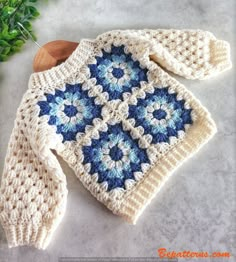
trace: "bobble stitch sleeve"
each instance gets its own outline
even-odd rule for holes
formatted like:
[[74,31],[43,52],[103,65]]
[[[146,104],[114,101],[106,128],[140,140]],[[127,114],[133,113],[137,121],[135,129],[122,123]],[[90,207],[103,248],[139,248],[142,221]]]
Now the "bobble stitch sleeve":
[[232,64],[230,60],[230,47],[228,42],[222,40],[218,40],[212,33],[206,31],[196,30],[141,30],[137,33],[154,42],[153,52],[150,58],[165,68],[177,74],[189,79],[206,79],[231,68]]
[[[62,172],[57,162],[56,158],[51,151],[46,149],[39,151],[42,146],[42,139],[39,143],[40,132],[37,128],[37,117],[34,115],[35,107],[34,103],[37,98],[37,91],[28,90],[22,101],[17,113],[14,128],[11,135],[6,156],[0,190],[0,221],[5,231],[9,247],[25,245],[32,245],[40,249],[45,249],[49,243],[53,233],[60,221],[65,210],[66,198],[67,192],[65,179],[59,178],[54,174]],[[51,162],[51,169],[49,164]]]

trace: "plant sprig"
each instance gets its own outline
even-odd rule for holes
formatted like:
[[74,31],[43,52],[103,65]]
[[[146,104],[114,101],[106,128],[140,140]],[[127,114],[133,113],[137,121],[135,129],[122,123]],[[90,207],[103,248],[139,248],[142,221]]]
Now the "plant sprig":
[[28,37],[22,35],[21,30],[19,26],[19,22],[27,31],[29,31],[35,41],[36,38],[33,32],[32,27],[31,21],[38,17],[39,13],[35,6],[37,0],[0,0],[0,62],[6,61],[10,56],[19,51],[20,51],[23,45]]

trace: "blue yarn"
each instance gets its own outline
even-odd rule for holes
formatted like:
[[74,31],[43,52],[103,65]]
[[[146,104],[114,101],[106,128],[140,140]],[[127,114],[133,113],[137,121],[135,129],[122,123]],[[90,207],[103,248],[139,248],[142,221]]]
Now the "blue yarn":
[[118,79],[122,77],[124,75],[124,71],[122,69],[118,68],[113,68],[112,73],[114,77]]
[[[125,180],[130,179],[135,180],[133,173],[136,172],[142,172],[141,165],[143,163],[150,163],[146,150],[139,147],[137,140],[132,138],[129,132],[123,130],[122,124],[110,125],[108,123],[108,130],[105,132],[99,132],[99,139],[92,139],[91,146],[83,146],[82,150],[84,157],[83,164],[90,163],[91,167],[89,173],[92,175],[97,172],[98,176],[98,183],[101,183],[105,181],[108,183],[108,191],[118,187],[125,188]],[[124,155],[121,149],[118,147],[120,142],[124,143],[128,150],[127,161],[122,162],[122,168],[113,167],[115,168],[109,168],[108,163],[103,161],[104,153],[102,153],[103,148],[107,148],[108,144],[113,142],[113,146],[109,149],[108,157],[109,155],[112,161],[120,161]]]
[[[55,88],[55,95],[51,94],[45,93],[46,101],[39,101],[38,104],[40,108],[39,116],[48,115],[49,117],[48,124],[56,126],[57,130],[56,131],[57,134],[61,134],[63,137],[63,142],[68,141],[75,141],[77,133],[84,132],[87,125],[91,125],[94,118],[101,118],[101,106],[96,104],[93,97],[89,97],[88,92],[83,90],[80,84],[71,85],[67,84],[64,92]],[[73,103],[78,102],[83,109],[80,113],[77,108]],[[68,118],[68,122],[64,123],[62,118],[61,118],[60,114],[64,114]],[[64,107],[63,111],[59,110],[60,105]],[[71,122],[72,117],[75,117],[76,121]],[[76,114],[80,114],[83,116],[78,118]],[[67,102],[70,104],[63,104]],[[59,111],[61,112],[59,115]]]
[[49,116],[50,109],[51,109],[49,105],[46,101],[39,101],[38,104],[40,107],[40,111],[39,116],[47,115],[48,114]]
[[78,111],[75,106],[71,105],[65,105],[64,113],[69,117],[75,116],[78,112]]
[[165,118],[167,114],[164,110],[160,109],[156,110],[153,112],[153,116],[157,119],[160,120],[162,119],[166,119]]
[[[123,93],[127,92],[131,93],[133,87],[140,87],[140,81],[147,81],[147,74],[148,70],[140,67],[140,62],[133,60],[131,53],[126,53],[124,50],[124,45],[122,45],[117,47],[113,45],[111,47],[111,52],[107,52],[104,50],[102,50],[102,57],[96,56],[96,64],[89,64],[90,73],[91,77],[96,79],[96,84],[102,86],[103,92],[107,92],[109,96],[109,100],[118,99],[123,99]],[[118,67],[124,63],[131,72],[127,79],[125,79],[122,84],[112,82],[113,77],[117,81],[124,77],[125,73],[124,69]],[[111,71],[112,77],[108,73],[108,69],[110,68],[113,70]]]
[[122,159],[123,155],[122,150],[117,147],[118,146],[113,146],[110,150],[110,156],[112,160],[117,161]]
[[[192,109],[186,109],[184,106],[186,100],[177,100],[177,93],[169,94],[168,87],[163,88],[155,88],[154,93],[146,93],[146,97],[138,99],[137,105],[129,105],[129,114],[128,118],[132,118],[135,119],[135,127],[142,126],[144,129],[144,134],[152,134],[152,143],[156,144],[157,143],[165,142],[169,143],[169,139],[171,136],[178,137],[177,131],[181,130],[185,132],[185,124],[192,124],[193,122],[191,117],[191,113]],[[163,104],[167,105],[174,110],[174,112],[169,120],[167,120],[167,126],[159,125],[154,125],[148,117],[146,113],[146,108],[152,104],[156,103]],[[158,120],[165,119],[168,114],[162,109],[158,109],[153,111],[152,116]]]

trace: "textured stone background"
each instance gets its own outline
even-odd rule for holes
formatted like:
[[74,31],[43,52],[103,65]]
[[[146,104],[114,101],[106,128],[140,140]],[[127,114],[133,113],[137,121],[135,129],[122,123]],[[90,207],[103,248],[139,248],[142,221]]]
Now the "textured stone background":
[[[235,73],[233,69],[210,80],[200,81],[191,81],[178,77],[179,81],[185,84],[210,111],[218,127],[218,133],[206,146],[189,161],[179,168],[144,213],[136,226],[126,224],[120,218],[116,217],[98,202],[86,191],[66,164],[62,163],[68,182],[69,195],[66,215],[55,234],[52,242],[46,251],[39,251],[33,248],[27,247],[8,249],[3,231],[0,226],[0,261],[18,262],[29,261],[38,261],[51,262],[58,261],[59,256],[156,256],[157,248],[164,247],[170,250],[181,251],[185,250],[200,251],[227,251],[236,254],[232,247],[235,242],[235,184],[236,162],[235,145],[236,135],[235,130],[236,108]],[[63,39],[78,41],[83,38],[94,38],[99,34],[111,29],[174,28],[182,29],[186,28],[207,30],[213,32],[217,38],[229,41],[232,49],[232,60],[235,60],[235,33],[234,21],[236,5],[235,0],[165,0],[129,0],[123,1],[97,0],[69,0],[52,0],[40,6],[42,16],[34,24],[40,45],[55,39]],[[6,63],[0,65],[0,170],[2,171],[7,145],[13,125],[16,110],[27,87],[27,83],[32,70],[32,63],[37,47],[29,41],[23,51],[13,57]],[[230,259],[208,259],[205,261],[236,261],[235,257]]]

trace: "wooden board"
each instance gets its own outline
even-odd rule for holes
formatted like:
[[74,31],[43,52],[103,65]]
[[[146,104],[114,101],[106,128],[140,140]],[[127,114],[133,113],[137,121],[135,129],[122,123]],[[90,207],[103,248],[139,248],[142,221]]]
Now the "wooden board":
[[57,40],[49,42],[41,47],[36,54],[34,58],[33,65],[34,72],[40,72],[51,68],[58,65],[66,60],[76,48],[78,46],[78,42],[73,42],[62,40]]

